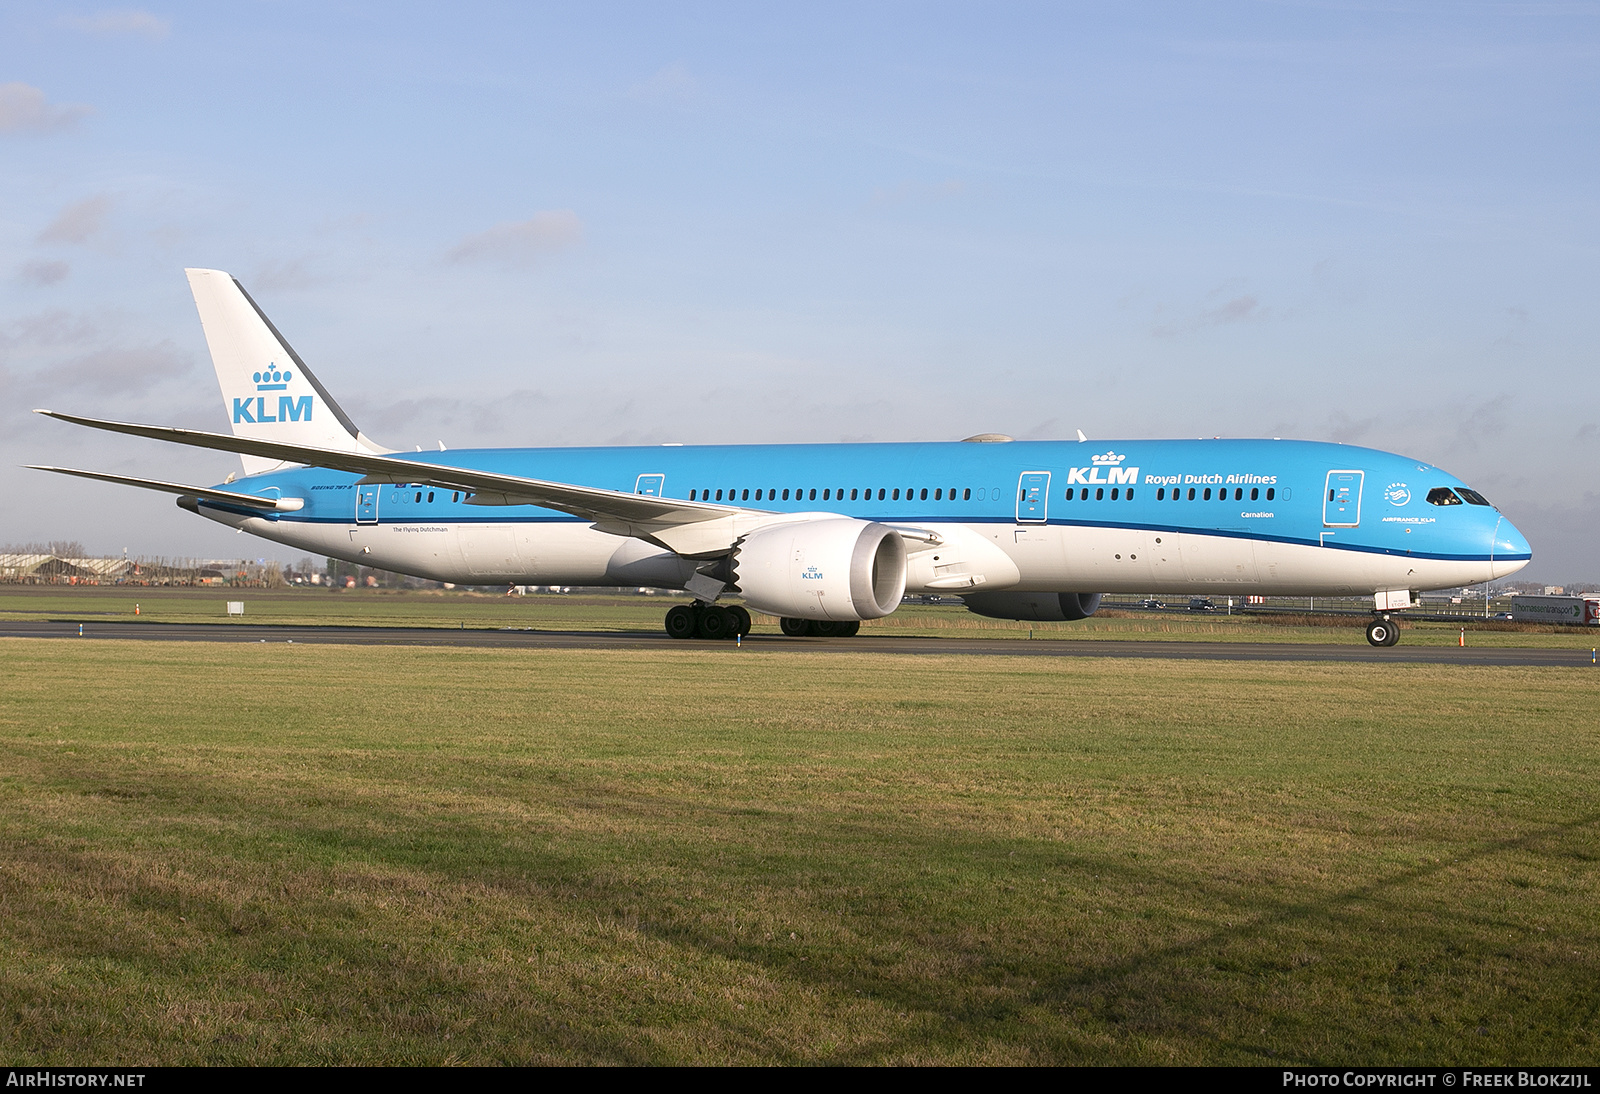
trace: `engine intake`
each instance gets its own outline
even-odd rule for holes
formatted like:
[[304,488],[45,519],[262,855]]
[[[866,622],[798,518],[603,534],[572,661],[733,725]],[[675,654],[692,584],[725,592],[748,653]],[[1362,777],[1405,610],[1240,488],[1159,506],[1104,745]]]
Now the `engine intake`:
[[1025,621],[1077,621],[1091,616],[1098,610],[1103,593],[1067,593],[1006,591],[980,594],[964,594],[963,599],[968,609],[977,614],[989,617]]
[[733,582],[752,608],[779,617],[839,621],[851,621],[886,617],[898,607],[905,591],[907,567],[905,546],[898,532],[879,523],[829,516],[780,524],[759,530],[743,538],[732,555]]

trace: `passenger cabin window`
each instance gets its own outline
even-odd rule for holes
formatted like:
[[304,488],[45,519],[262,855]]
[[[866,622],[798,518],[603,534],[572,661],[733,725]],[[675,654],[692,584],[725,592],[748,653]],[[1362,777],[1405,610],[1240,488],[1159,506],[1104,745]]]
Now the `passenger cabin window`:
[[1442,506],[1459,505],[1462,501],[1451,489],[1443,487],[1437,487],[1430,490],[1426,498],[1427,502],[1434,505]]
[[1269,487],[1266,494],[1266,500],[1271,501],[1275,499],[1275,488],[1271,488]]

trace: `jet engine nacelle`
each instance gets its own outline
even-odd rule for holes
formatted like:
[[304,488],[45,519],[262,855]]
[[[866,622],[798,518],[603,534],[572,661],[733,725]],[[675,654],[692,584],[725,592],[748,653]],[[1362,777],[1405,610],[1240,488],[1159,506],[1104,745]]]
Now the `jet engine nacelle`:
[[747,535],[735,549],[732,566],[734,582],[750,607],[780,617],[821,620],[852,621],[884,617],[897,609],[905,592],[907,567],[905,546],[899,533],[883,524],[842,517],[822,517],[774,525]]
[[980,594],[964,594],[963,599],[968,609],[976,614],[997,618],[1026,621],[1075,621],[1089,617],[1097,611],[1103,594],[1004,591]]

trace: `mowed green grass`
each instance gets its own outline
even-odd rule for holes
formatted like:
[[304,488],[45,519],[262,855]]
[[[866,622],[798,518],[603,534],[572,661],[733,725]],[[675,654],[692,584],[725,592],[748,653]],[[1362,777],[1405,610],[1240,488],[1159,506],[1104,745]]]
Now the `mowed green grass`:
[[0,1056],[16,1064],[328,1062],[501,1063],[1592,1063],[1600,1046],[1600,830],[1595,671],[1553,669],[922,657],[723,649],[642,653],[0,640]]
[[[292,625],[517,628],[557,631],[661,633],[665,611],[686,598],[596,594],[508,596],[454,590],[146,588],[127,586],[0,586],[0,619],[84,622],[91,630],[95,622],[274,624]],[[1364,645],[1365,617],[1320,617],[1316,626],[1305,625],[1304,617],[1109,611],[1084,621],[1031,623],[983,618],[957,605],[906,605],[885,619],[865,621],[862,634],[894,637],[1120,640],[1239,641]],[[1465,621],[1468,645],[1590,649],[1600,642],[1600,628]],[[1462,624],[1402,621],[1402,643],[1417,645],[1457,645]],[[777,618],[756,615],[757,632],[777,633]],[[224,614],[228,600],[244,601],[245,615],[231,620]]]

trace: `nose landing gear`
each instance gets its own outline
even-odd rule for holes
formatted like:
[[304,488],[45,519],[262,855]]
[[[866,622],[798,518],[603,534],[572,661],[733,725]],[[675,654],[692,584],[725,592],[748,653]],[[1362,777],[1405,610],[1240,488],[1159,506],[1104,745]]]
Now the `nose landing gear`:
[[1392,646],[1398,643],[1399,635],[1397,621],[1387,615],[1382,615],[1374,619],[1368,626],[1366,630],[1366,636],[1369,643],[1376,647]]
[[677,639],[699,638],[709,640],[733,639],[751,633],[751,617],[746,609],[737,605],[725,607],[696,601],[692,604],[679,604],[669,610],[665,619],[665,631],[671,637]]

